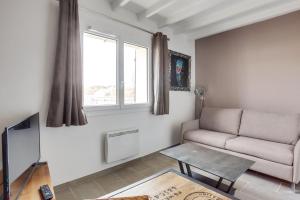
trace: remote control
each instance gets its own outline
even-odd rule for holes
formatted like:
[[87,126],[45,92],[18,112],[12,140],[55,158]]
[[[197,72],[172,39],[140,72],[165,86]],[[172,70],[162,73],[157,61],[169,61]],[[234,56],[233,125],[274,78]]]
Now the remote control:
[[42,185],[40,188],[40,192],[43,198],[43,200],[51,200],[53,197],[53,195],[48,185]]

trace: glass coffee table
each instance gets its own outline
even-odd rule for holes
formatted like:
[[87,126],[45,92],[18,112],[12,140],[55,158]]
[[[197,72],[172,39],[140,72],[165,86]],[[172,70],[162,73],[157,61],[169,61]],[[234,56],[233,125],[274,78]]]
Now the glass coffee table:
[[[230,183],[226,191],[229,194],[236,180],[256,162],[250,160],[235,156],[225,153],[210,149],[205,147],[190,143],[185,143],[159,152],[164,155],[172,158],[177,160],[179,165],[180,170],[182,174],[187,174],[189,177],[202,180],[201,179],[202,176],[194,172],[192,172],[190,166],[194,167],[219,177],[218,181],[214,183],[214,182],[210,180],[210,185],[215,184],[214,187],[219,188],[223,180],[229,181]],[[186,171],[185,173],[184,165],[185,165]]]

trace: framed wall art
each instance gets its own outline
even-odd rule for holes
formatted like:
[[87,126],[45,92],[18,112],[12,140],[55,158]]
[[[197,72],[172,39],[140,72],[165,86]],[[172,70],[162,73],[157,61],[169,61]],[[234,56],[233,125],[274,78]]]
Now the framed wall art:
[[191,89],[190,83],[191,73],[191,56],[190,56],[170,50],[169,52],[170,58],[170,67],[169,71],[170,75],[170,90],[177,91],[190,91]]

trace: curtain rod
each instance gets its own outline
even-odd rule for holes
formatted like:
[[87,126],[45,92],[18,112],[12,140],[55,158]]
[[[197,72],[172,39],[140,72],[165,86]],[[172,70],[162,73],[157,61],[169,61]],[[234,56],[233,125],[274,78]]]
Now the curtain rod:
[[[80,6],[79,7],[79,8],[87,10],[87,11],[95,13],[100,15],[106,18],[122,24],[126,25],[131,27],[142,31],[150,34],[152,35],[156,34],[153,32],[138,26],[131,24],[115,18],[105,14],[91,9],[86,7]],[[169,37],[168,40],[170,40]]]
[[[131,27],[142,31],[150,34],[152,35],[156,34],[153,32],[138,26],[131,24],[115,18],[105,14],[91,9],[83,6],[79,6],[79,8],[84,9],[91,12],[98,14],[108,19],[115,21],[119,23],[124,24]],[[170,40],[169,37],[168,40]],[[59,1],[61,0],[56,0]]]

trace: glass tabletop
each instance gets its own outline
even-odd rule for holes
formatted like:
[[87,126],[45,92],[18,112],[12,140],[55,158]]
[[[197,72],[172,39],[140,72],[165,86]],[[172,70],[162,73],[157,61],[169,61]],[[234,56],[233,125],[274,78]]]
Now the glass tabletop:
[[223,178],[232,182],[235,182],[237,178],[250,168],[255,162],[250,160],[228,154],[190,143],[186,143],[184,144],[167,149],[160,152],[162,154],[197,168],[207,172]]

